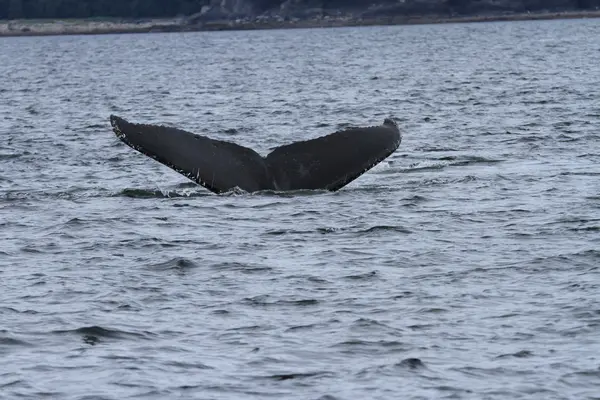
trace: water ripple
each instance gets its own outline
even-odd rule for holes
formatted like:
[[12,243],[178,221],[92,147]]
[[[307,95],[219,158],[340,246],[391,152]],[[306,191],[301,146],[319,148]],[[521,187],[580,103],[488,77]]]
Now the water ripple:
[[[600,313],[599,288],[600,196],[598,157],[598,78],[600,26],[593,20],[201,33],[13,38],[2,39],[0,128],[0,386],[3,398],[126,399],[204,398],[217,399],[429,399],[597,398]],[[338,192],[312,191],[213,194],[162,165],[121,144],[110,130],[109,114],[118,114],[135,121],[165,124],[249,146],[264,155],[280,144],[317,137],[345,127],[379,124],[388,116],[395,117],[403,132],[403,143],[394,154]]]

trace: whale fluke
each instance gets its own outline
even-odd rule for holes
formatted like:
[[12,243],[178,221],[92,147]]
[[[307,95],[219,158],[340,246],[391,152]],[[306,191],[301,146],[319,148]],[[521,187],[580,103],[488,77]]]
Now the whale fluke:
[[308,189],[323,189],[333,191],[340,189],[392,154],[400,146],[401,134],[394,120],[387,119],[379,126],[346,129],[318,138],[277,147],[264,158],[253,150],[230,142],[212,139],[183,130],[164,126],[132,123],[111,114],[110,119],[113,130],[117,137],[129,146],[171,168],[215,193],[224,193],[236,188],[249,192],[268,190],[282,191]]

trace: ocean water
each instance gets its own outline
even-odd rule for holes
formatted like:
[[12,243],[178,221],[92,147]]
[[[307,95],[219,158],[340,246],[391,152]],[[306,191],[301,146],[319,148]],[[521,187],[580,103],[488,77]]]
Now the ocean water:
[[[0,38],[0,398],[6,399],[360,399],[599,399],[600,387],[600,19],[301,30],[17,38]],[[402,128],[403,142],[393,155],[340,191],[215,195],[119,142],[109,128],[110,113],[137,122],[165,124],[249,146],[264,154],[280,144],[320,136],[350,125],[376,125],[393,116]]]

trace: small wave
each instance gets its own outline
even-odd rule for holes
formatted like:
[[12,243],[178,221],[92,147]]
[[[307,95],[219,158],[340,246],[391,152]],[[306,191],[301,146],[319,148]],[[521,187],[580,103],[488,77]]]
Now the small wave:
[[378,274],[376,271],[372,271],[367,273],[359,274],[348,275],[342,278],[349,280],[369,280],[378,278]]
[[324,279],[320,277],[314,276],[309,276],[307,279],[307,281],[320,284],[331,284],[332,282],[328,280]]
[[105,129],[108,127],[102,124],[90,124],[85,126],[85,129]]
[[272,202],[261,204],[257,204],[250,207],[252,209],[274,209],[272,208],[279,206],[287,204],[283,202],[273,201]]
[[187,270],[200,267],[199,265],[190,260],[180,257],[178,257],[171,260],[162,263],[156,264],[149,266],[150,269],[161,270],[161,271],[172,270]]
[[429,147],[425,146],[427,147],[419,147],[415,149],[416,151],[429,152],[451,152],[458,151],[457,149],[445,147]]
[[[226,192],[220,194],[220,196],[227,197],[234,197],[247,195],[250,194],[246,191],[238,187],[234,187],[234,188]],[[212,192],[207,194],[212,195]]]
[[172,367],[179,368],[188,372],[191,370],[199,370],[214,369],[214,368],[205,364],[199,362],[195,363],[191,363],[180,361],[169,361],[164,364]]
[[406,358],[399,362],[394,364],[374,365],[361,370],[357,374],[357,376],[363,378],[371,376],[375,376],[379,377],[384,376],[397,376],[399,373],[404,375],[406,370],[413,372],[419,373],[423,370],[427,369],[424,363],[419,358]]
[[220,263],[212,265],[211,264],[211,268],[220,269],[225,269],[231,271],[239,271],[245,273],[251,274],[256,273],[262,273],[269,272],[273,270],[273,268],[268,266],[252,265],[242,263],[234,262],[226,262],[224,263]]
[[516,138],[512,138],[502,141],[502,143],[510,144],[525,143],[534,143],[547,140],[547,137],[543,136],[529,135],[525,136],[523,136]]
[[407,201],[409,201],[413,203],[419,203],[429,201],[429,199],[423,196],[419,195],[413,195],[413,196],[402,199],[402,200]]
[[500,359],[505,358],[527,358],[533,356],[532,352],[528,350],[522,350],[520,351],[515,353],[509,354],[504,354],[496,357]]
[[24,253],[35,254],[39,254],[43,253],[43,251],[34,247],[32,246],[34,245],[26,245],[28,246],[21,247],[20,251]]
[[410,173],[426,171],[431,171],[440,170],[446,167],[447,165],[448,164],[434,163],[436,164],[426,165],[413,164],[408,168],[404,168],[397,170],[397,172],[404,173]]
[[452,368],[452,370],[459,372],[468,376],[486,379],[499,376],[519,376],[525,374],[532,374],[535,372],[530,371],[511,369],[504,368],[500,367],[495,367],[487,368],[467,366],[466,367]]
[[349,123],[339,123],[337,124],[336,125],[336,130],[342,130],[355,128],[357,127]]
[[352,322],[352,327],[355,328],[375,328],[379,330],[382,329],[389,329],[389,326],[376,320],[367,318],[358,318],[358,319]]
[[261,295],[250,298],[246,298],[242,300],[242,303],[253,306],[287,306],[302,307],[313,306],[321,303],[316,299],[290,299],[270,301],[269,300],[270,297],[266,295]]
[[565,262],[571,264],[575,261],[578,261],[577,266],[583,266],[596,267],[600,258],[600,250],[585,250],[579,252],[563,254],[545,257],[538,257],[532,260],[532,265],[541,265],[548,266],[555,262],[558,268],[562,268]]
[[292,111],[288,110],[275,110],[271,112],[271,115],[277,116],[284,115],[291,115],[292,113]]
[[24,314],[35,315],[39,313],[40,312],[33,310],[29,310],[31,309],[21,311],[17,309],[10,307],[1,307],[0,310],[0,312],[6,312],[6,311],[14,313],[20,313]]
[[286,332],[291,332],[308,330],[312,330],[318,326],[317,324],[308,324],[306,325],[301,325],[289,327],[290,328],[286,329]]
[[118,338],[127,335],[142,336],[144,335],[134,334],[127,332],[114,329],[109,329],[98,326],[90,326],[86,327],[83,327],[70,330],[59,330],[52,332],[60,334],[70,333],[74,333],[84,335],[94,335],[99,337],[112,338]]
[[570,373],[564,376],[568,377],[572,377],[576,376],[583,377],[589,377],[600,378],[600,369],[595,369],[593,370],[588,370],[571,373]]
[[579,172],[567,171],[559,174],[559,175],[564,176],[600,176],[600,172],[587,171],[585,172]]
[[0,161],[5,160],[19,158],[24,154],[16,153],[3,153],[5,154],[0,154]]
[[576,156],[578,158],[589,158],[593,159],[600,158],[600,154],[590,153],[584,153]]
[[6,383],[0,384],[0,389],[9,388],[13,386],[24,385],[22,384],[27,384],[26,381],[25,381],[18,379],[16,380],[10,381]]
[[435,161],[415,163],[408,168],[402,168],[393,172],[408,173],[439,170],[449,167],[455,167],[479,165],[491,165],[503,162],[505,160],[494,159],[478,156],[446,156],[435,159]]
[[55,199],[64,200],[76,200],[84,198],[92,198],[105,197],[111,193],[107,190],[103,189],[93,189],[82,187],[75,187],[62,191],[29,190],[25,192],[13,191],[7,191],[4,196],[4,200],[11,202],[15,201],[22,202],[26,200]]
[[182,182],[175,185],[176,188],[180,189],[184,189],[188,188],[193,189],[197,189],[199,185],[194,182],[190,181],[184,181],[186,182]]
[[7,346],[5,347],[14,346],[30,346],[31,344],[25,341],[17,339],[10,337],[0,336],[0,347],[2,347]]
[[[390,186],[379,184],[375,185],[363,185],[350,187],[346,187],[344,190],[333,192],[332,195],[337,196],[344,196],[347,192],[358,193],[377,194],[383,193],[387,193],[394,188]],[[390,175],[394,174],[398,172],[398,170],[394,168],[387,168],[374,173],[381,175]]]
[[500,163],[505,160],[490,159],[485,157],[477,156],[464,156],[460,158],[454,158],[449,165],[456,166],[479,165],[477,164],[490,165]]
[[236,332],[249,333],[267,331],[271,329],[272,329],[272,327],[267,325],[261,326],[263,325],[250,325],[248,326],[240,326],[232,328],[228,328],[227,331],[230,332]]
[[[564,374],[559,381],[564,384],[580,389],[585,388],[592,388],[597,390],[597,383],[600,378],[600,369],[590,369]],[[591,398],[598,398],[596,397],[588,397]]]
[[24,109],[31,115],[38,115],[39,113],[39,111],[32,105],[29,106]]
[[412,231],[406,228],[399,226],[392,226],[382,225],[380,226],[374,226],[369,228],[359,232],[362,233],[366,233],[387,232],[396,232],[408,234],[412,233]]
[[149,337],[150,333],[148,332],[141,333],[124,331],[115,329],[110,329],[99,326],[90,326],[86,327],[82,327],[68,330],[55,330],[50,333],[61,335],[74,335],[81,336],[84,342],[88,344],[94,345],[96,344],[104,339],[145,339]]
[[425,330],[429,330],[434,328],[438,326],[437,324],[414,324],[407,327],[410,329],[416,331]]
[[234,128],[230,128],[222,131],[223,134],[234,136],[238,134],[240,132],[236,129]]
[[301,307],[317,305],[321,303],[316,299],[303,299],[301,300],[296,300],[286,301],[288,300],[279,301],[278,304],[292,305]]
[[321,189],[301,189],[297,190],[282,191],[270,190],[264,190],[256,192],[251,193],[251,195],[256,196],[268,196],[283,197],[287,198],[303,196],[311,196],[327,194],[331,194],[332,192],[327,190]]
[[86,224],[86,221],[83,220],[79,218],[76,217],[71,219],[64,224],[64,226],[70,226],[68,227],[77,226],[81,226]]
[[538,128],[542,126],[541,124],[537,122],[532,121],[521,125],[522,128]]
[[281,229],[277,229],[275,230],[271,230],[264,233],[267,235],[279,236],[291,234],[292,235],[299,235],[312,233],[309,231],[301,231],[295,230]]
[[316,232],[323,234],[335,233],[341,231],[341,228],[329,227],[321,227],[323,228],[318,228],[317,227]]
[[[324,235],[327,234],[342,233],[351,232],[351,228],[325,227],[321,227],[314,230],[303,230],[285,229],[281,229],[269,230],[263,234],[273,236],[294,235],[308,235],[316,233]],[[376,231],[378,227],[374,227],[363,231],[358,231],[355,233],[369,233],[372,231]]]
[[355,339],[341,342],[332,346],[335,347],[340,347],[349,349],[351,351],[358,349],[362,349],[371,351],[374,349],[380,349],[385,352],[388,352],[390,348],[399,348],[405,350],[406,344],[400,341],[390,340],[371,341],[365,340]]
[[417,312],[420,314],[431,313],[435,314],[439,314],[448,312],[448,310],[443,308],[429,307],[421,309]]
[[590,226],[576,227],[568,228],[569,231],[574,232],[596,232],[600,231],[600,226],[598,225],[592,225],[594,226]]
[[199,197],[210,196],[211,193],[203,190],[195,192],[187,192],[181,193],[172,190],[166,191],[156,189],[152,190],[148,189],[141,189],[127,188],[119,192],[115,197],[126,197],[139,199],[160,198],[176,198],[195,197]]
[[418,358],[408,358],[403,360],[399,363],[395,365],[397,366],[410,369],[412,370],[421,369],[422,369],[426,368],[425,364]]
[[484,131],[480,133],[479,132],[479,136],[483,136],[484,137],[488,136],[492,136],[508,134],[512,134],[513,133],[508,131],[504,132]]
[[[557,136],[557,141],[559,142],[568,143],[573,142],[577,142],[582,140],[582,138],[574,137],[570,136],[566,134],[561,134]],[[568,130],[564,131],[567,133],[574,133],[574,131]]]
[[133,189],[132,189],[123,189],[118,195],[121,196],[133,198],[161,198],[166,197],[162,191],[158,190]]
[[320,372],[296,373],[279,374],[271,375],[263,378],[281,381],[295,379],[300,379],[328,377],[334,377],[335,375],[334,373],[326,371]]

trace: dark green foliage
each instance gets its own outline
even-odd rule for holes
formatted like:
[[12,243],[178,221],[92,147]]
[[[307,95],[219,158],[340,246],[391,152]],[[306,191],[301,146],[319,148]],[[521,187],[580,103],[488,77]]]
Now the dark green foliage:
[[[592,0],[578,0],[576,1],[578,9],[589,9],[594,7],[593,3],[596,3]],[[595,5],[598,6],[598,4]]]
[[210,0],[0,0],[0,19],[35,18],[72,18],[105,17],[139,18],[150,17],[172,17],[180,15],[187,15],[199,12],[204,5],[208,4]]
[[451,12],[460,13],[464,13],[468,11],[469,5],[473,2],[470,0],[445,0],[445,4]]
[[[173,17],[181,15],[189,15],[200,12],[203,6],[210,4],[212,0],[0,0],[0,19],[41,18],[77,18],[100,17],[137,18],[162,17]],[[435,13],[439,14],[452,13],[468,14],[499,11],[522,11],[595,9],[600,7],[600,0],[504,0],[498,1],[482,0],[406,0],[402,3],[397,0],[296,0],[295,7],[327,10],[364,11],[373,5],[378,5],[374,12],[398,14],[423,14]],[[257,14],[272,10],[278,11],[285,0],[245,0]]]

